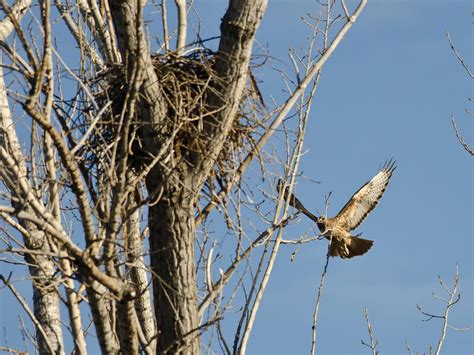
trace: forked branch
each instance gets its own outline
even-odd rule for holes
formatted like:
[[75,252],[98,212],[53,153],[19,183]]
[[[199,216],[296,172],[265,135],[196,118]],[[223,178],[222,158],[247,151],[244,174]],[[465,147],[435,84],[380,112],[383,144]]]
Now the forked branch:
[[436,314],[429,312],[424,311],[421,306],[417,304],[417,308],[420,313],[427,317],[424,321],[429,321],[433,319],[442,319],[443,321],[441,332],[435,352],[436,355],[439,355],[444,342],[446,336],[447,328],[450,328],[457,331],[465,331],[470,328],[460,328],[451,326],[448,321],[451,308],[459,302],[461,298],[461,295],[458,290],[459,286],[459,275],[458,268],[456,265],[456,272],[455,276],[454,285],[452,288],[448,287],[440,276],[438,274],[438,281],[445,290],[448,296],[448,298],[441,297],[434,294],[433,295],[434,298],[443,302],[446,304],[443,314]]
[[369,319],[369,316],[367,306],[365,309],[364,315],[366,320],[367,328],[369,335],[370,341],[371,342],[367,343],[363,340],[361,340],[361,342],[364,346],[368,347],[371,351],[372,355],[378,355],[379,353],[377,349],[378,341],[375,337],[375,334],[372,326]]

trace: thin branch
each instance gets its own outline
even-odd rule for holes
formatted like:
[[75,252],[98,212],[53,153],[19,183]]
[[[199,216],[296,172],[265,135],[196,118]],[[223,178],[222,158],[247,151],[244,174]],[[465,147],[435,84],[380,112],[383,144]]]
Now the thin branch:
[[282,220],[279,224],[273,225],[268,228],[255,239],[250,246],[237,256],[231,265],[222,274],[219,280],[215,282],[212,288],[212,291],[206,295],[201,303],[198,308],[198,317],[201,318],[205,311],[216,297],[217,297],[224,287],[229,281],[233,275],[241,261],[245,260],[252,250],[258,246],[261,242],[263,240],[270,237],[276,229],[280,228],[288,223],[289,218],[287,218]]
[[448,31],[446,31],[446,35],[449,42],[451,48],[454,53],[459,61],[470,77],[471,79],[474,78],[474,74],[472,73],[462,57],[461,56],[456,49],[450,37],[450,35]]
[[[432,313],[426,312],[418,305],[417,306],[418,311],[422,314],[428,318],[423,321],[428,321],[434,319],[443,319],[443,322],[441,332],[435,352],[435,355],[439,355],[446,336],[447,327],[455,330],[459,329],[464,330],[464,328],[457,328],[453,327],[448,324],[449,314],[450,309],[460,301],[461,295],[458,291],[459,285],[459,274],[457,264],[456,266],[456,270],[454,286],[450,288],[446,285],[440,276],[438,276],[438,281],[448,294],[448,299],[444,300],[440,297],[434,297],[445,302],[446,304],[444,312],[442,315],[437,315]],[[430,348],[430,354],[431,352],[431,346]]]
[[341,4],[344,11],[346,17],[349,22],[351,19],[350,14],[344,0],[341,0]]
[[451,118],[452,125],[455,131],[456,136],[458,141],[467,152],[472,156],[474,156],[474,150],[466,143],[465,142],[460,134],[455,120],[454,115]]
[[372,355],[378,355],[379,353],[377,349],[376,348],[378,344],[378,340],[375,337],[374,331],[369,320],[368,310],[366,306],[364,314],[366,321],[368,331],[370,339],[370,343],[367,343],[363,340],[361,340],[361,343],[371,349],[371,351]]
[[318,314],[319,310],[320,302],[324,285],[325,278],[327,274],[328,266],[330,257],[330,253],[331,237],[328,243],[328,250],[326,258],[326,261],[321,277],[317,295],[315,307],[313,315],[312,333],[311,354],[314,355],[316,351],[317,329]]
[[54,354],[55,352],[50,344],[48,336],[43,328],[41,323],[39,321],[35,316],[33,312],[29,307],[27,303],[13,285],[10,281],[1,274],[0,275],[0,280],[7,286],[18,301],[29,317],[34,324],[36,328],[42,336],[44,342],[49,350],[51,354]]
[[83,39],[86,37],[82,30],[74,20],[70,14],[70,10],[68,6],[63,4],[62,0],[54,0],[55,5],[69,31],[74,38],[76,42],[80,48],[85,50],[85,52],[90,58],[92,62],[98,68],[103,67],[103,61],[97,53],[93,46]]
[[[306,107],[304,107],[304,97],[301,98],[301,105],[299,111],[299,119],[298,132],[295,146],[288,164],[289,168],[286,174],[286,179],[289,180],[289,194],[285,196],[285,189],[281,189],[277,206],[274,216],[273,224],[275,224],[280,214],[280,211],[283,207],[283,218],[287,218],[287,214],[289,206],[289,200],[302,154],[303,145],[306,129],[306,125],[309,115],[311,107],[311,103],[316,91],[318,81],[315,81],[309,95]],[[284,228],[280,228],[276,237],[274,243],[261,283],[255,298],[253,306],[251,310],[247,324],[243,334],[241,344],[239,350],[239,354],[245,354],[247,345],[260,304],[270,278],[281,243]],[[269,237],[266,243],[269,243],[270,239]]]
[[[71,254],[74,258],[79,268],[83,268],[90,277],[111,290],[116,295],[118,299],[122,299],[124,296],[133,297],[135,296],[135,292],[119,279],[115,279],[102,272],[99,267],[95,264],[95,260],[91,257],[90,253],[82,251],[79,247],[72,242],[67,234],[62,228],[56,229],[57,226],[52,217],[45,220],[39,218],[32,214],[6,206],[0,206],[0,212],[10,213],[16,216],[17,218],[26,220],[33,223],[42,231],[52,236],[58,241],[60,245],[65,247]],[[2,150],[0,147],[0,153]]]
[[[438,342],[435,354],[439,355],[444,341],[446,336],[446,331],[448,323],[448,319],[450,307],[456,304],[459,300],[461,296],[458,292],[459,280],[459,274],[457,264],[456,266],[455,283],[453,289],[450,291],[448,291],[449,295],[449,301],[445,309],[442,330],[441,335]],[[440,284],[444,286],[441,277],[440,279]],[[455,301],[452,300],[456,297]]]
[[86,142],[98,122],[102,117],[103,113],[109,108],[112,103],[112,101],[110,101],[106,104],[105,104],[97,114],[95,119],[91,122],[87,130],[83,135],[80,140],[74,147],[75,148],[71,149],[71,154],[74,155]]
[[22,351],[18,350],[8,347],[4,346],[0,346],[0,351],[2,351],[13,354],[24,355],[28,355],[28,352],[26,351]]
[[295,240],[291,240],[283,239],[281,240],[281,244],[297,244],[295,245],[305,244],[320,239],[321,235],[316,235],[316,236],[308,238]]

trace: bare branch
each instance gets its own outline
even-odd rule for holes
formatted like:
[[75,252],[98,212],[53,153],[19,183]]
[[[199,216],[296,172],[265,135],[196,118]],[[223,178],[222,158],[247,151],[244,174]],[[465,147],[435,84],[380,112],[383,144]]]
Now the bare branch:
[[176,44],[176,52],[178,56],[182,55],[186,45],[187,18],[186,0],[175,0],[175,3],[178,10],[178,34]]
[[344,11],[345,16],[348,21],[351,21],[351,17],[344,0],[341,0],[341,4]]
[[282,220],[279,224],[270,226],[269,228],[259,235],[259,237],[255,239],[256,240],[240,254],[236,257],[232,264],[222,274],[219,280],[213,284],[212,291],[206,295],[201,303],[198,308],[198,316],[201,318],[206,310],[214,299],[215,299],[229,281],[237,269],[237,267],[250,253],[256,247],[264,240],[270,238],[274,231],[284,226],[289,222],[289,218]]
[[0,38],[2,41],[6,39],[14,29],[14,20],[12,20],[12,17],[19,19],[22,18],[25,12],[31,4],[31,0],[20,0],[15,2],[14,6],[9,9],[11,15],[4,18],[0,23]]
[[[443,322],[441,332],[435,352],[436,355],[439,355],[446,336],[447,327],[455,330],[459,329],[464,330],[464,328],[459,328],[453,327],[448,324],[449,313],[451,308],[460,301],[461,295],[458,291],[459,285],[459,275],[458,268],[456,265],[456,271],[454,285],[451,289],[444,282],[440,276],[438,276],[438,280],[440,284],[445,290],[448,295],[448,299],[444,301],[446,304],[443,315],[438,315],[428,312],[423,311],[422,307],[417,304],[417,308],[420,312],[422,314],[428,318],[423,321],[428,321],[434,319],[443,319]],[[439,296],[435,298],[441,299]],[[431,347],[430,352],[431,354]]]
[[[283,219],[287,218],[287,213],[289,206],[289,199],[298,169],[300,159],[303,145],[306,123],[309,116],[311,105],[309,104],[303,113],[304,106],[300,106],[300,117],[296,145],[288,165],[289,169],[286,173],[286,177],[289,178],[289,194],[285,196],[284,189],[279,192],[279,198],[277,207],[273,218],[273,224],[276,224],[281,209],[283,208]],[[264,275],[254,301],[245,330],[244,331],[239,351],[240,354],[245,354],[247,345],[261,300],[268,284],[281,243],[284,228],[280,228],[274,243],[265,271]],[[317,85],[315,82],[309,96],[310,103],[314,96]],[[266,243],[269,243],[270,239],[269,237]]]
[[451,119],[452,125],[456,135],[458,141],[468,153],[472,156],[474,156],[474,150],[466,143],[465,142],[460,134],[459,130],[458,130],[454,116],[453,114],[451,117]]
[[327,272],[330,256],[330,252],[331,238],[328,243],[328,250],[326,258],[326,262],[321,275],[320,283],[318,289],[316,300],[315,307],[313,315],[312,332],[311,354],[313,355],[316,353],[317,339],[317,335],[318,315],[321,298],[324,285],[325,278],[327,274]]
[[450,35],[448,31],[446,31],[446,35],[449,42],[451,48],[453,52],[459,61],[470,77],[472,79],[474,78],[474,74],[472,73],[462,57],[461,56],[456,49],[451,39]]
[[167,21],[167,11],[166,0],[161,0],[161,6],[162,12],[161,10],[162,23],[163,33],[163,37],[165,52],[168,53],[170,49],[169,42],[168,28]]
[[76,41],[79,47],[85,49],[85,52],[89,55],[92,62],[98,67],[103,67],[103,61],[92,46],[92,45],[86,42],[85,39],[86,37],[82,30],[74,20],[70,14],[70,10],[68,6],[63,4],[62,0],[54,0],[55,5],[67,27],[68,27],[69,31]]
[[3,346],[0,346],[0,351],[2,351],[13,354],[24,355],[28,355],[28,352],[26,351],[22,351],[7,347]]
[[27,303],[16,289],[7,278],[0,274],[0,280],[7,286],[18,301],[38,330],[43,337],[43,340],[52,354],[55,353],[52,346],[49,341],[49,338],[42,326],[40,322],[35,316],[33,312],[29,307]]
[[51,222],[52,218],[44,220],[40,219],[36,216],[20,210],[5,206],[0,206],[0,212],[4,212],[16,215],[20,219],[28,220],[36,225],[41,230],[54,237],[62,246],[66,247],[75,259],[79,267],[84,267],[84,271],[94,279],[110,289],[117,297],[119,299],[123,298],[124,296],[133,297],[135,296],[135,291],[129,289],[127,285],[120,280],[112,278],[102,272],[96,265],[94,260],[89,253],[83,251],[72,242],[62,228],[56,229],[55,221]]
[[368,310],[366,306],[365,311],[365,320],[366,318],[367,327],[370,339],[370,343],[367,343],[363,340],[361,340],[361,343],[371,349],[371,351],[372,355],[378,355],[379,353],[377,350],[378,340],[375,338],[374,331],[369,320]]

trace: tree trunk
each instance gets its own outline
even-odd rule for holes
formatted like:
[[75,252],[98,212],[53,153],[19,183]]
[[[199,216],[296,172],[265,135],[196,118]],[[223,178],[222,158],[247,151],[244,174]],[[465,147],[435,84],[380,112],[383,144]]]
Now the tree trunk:
[[[206,118],[200,138],[207,148],[197,153],[191,149],[187,152],[194,157],[186,161],[177,155],[172,146],[147,176],[147,189],[150,196],[161,193],[161,198],[149,207],[150,246],[154,301],[158,335],[156,353],[200,353],[194,249],[196,230],[194,214],[201,187],[211,170],[237,115],[246,81],[254,35],[267,4],[267,0],[231,0],[221,27],[222,37],[215,65],[216,81],[210,84],[221,94],[215,97],[210,93],[206,103],[207,111],[216,113]],[[143,124],[141,136],[144,150],[153,156],[171,139],[167,119],[168,112],[159,82],[153,67],[143,32],[138,24],[140,19],[136,0],[121,0],[111,3],[111,11],[120,51],[127,69],[139,65],[143,72],[142,98],[139,116]],[[176,117],[177,121],[188,117]],[[190,148],[182,146],[183,151]]]
[[[52,352],[55,354],[64,354],[62,329],[59,298],[57,281],[54,277],[56,270],[55,266],[48,256],[39,254],[37,255],[26,255],[25,259],[30,264],[29,269],[30,275],[33,281],[33,301],[34,315],[43,329],[46,339],[38,328],[36,330],[36,337],[40,354],[44,354]],[[28,223],[31,233],[29,238],[23,238],[28,249],[37,250],[44,252],[49,251],[45,234],[38,231],[32,232],[33,227]]]
[[[36,329],[38,347],[41,353],[51,353],[60,354],[64,353],[59,294],[56,287],[54,276],[56,271],[54,263],[48,255],[50,251],[46,235],[31,223],[19,219],[20,223],[29,234],[23,236],[25,246],[29,249],[45,253],[31,254],[27,254],[25,258],[29,265],[29,270],[33,283],[33,305],[34,315],[44,331],[44,337],[40,329]],[[4,74],[1,65],[0,68],[0,146],[9,151],[16,158],[18,169],[26,177],[27,171],[21,151],[7,97],[7,89],[3,78]],[[22,201],[20,192],[15,184],[17,177],[0,163],[1,167],[8,178],[3,180],[12,195],[18,198],[18,201]],[[9,33],[8,29],[9,25],[4,19],[0,25],[0,39],[4,39]],[[19,202],[12,202],[12,207],[29,211],[29,207],[22,206]],[[17,4],[26,8],[30,1],[24,1]],[[3,64],[0,59],[0,65]]]
[[[153,271],[153,289],[155,310],[158,332],[157,353],[176,353],[184,350],[187,354],[200,354],[197,309],[197,298],[194,253],[194,246],[196,231],[194,216],[194,203],[192,193],[192,184],[187,184],[182,180],[176,184],[184,184],[184,186],[172,186],[170,181],[166,184],[162,199],[154,206],[150,206],[149,217],[151,253],[151,263]],[[148,189],[151,190],[155,187],[149,183]],[[150,174],[149,180],[153,179],[154,174]]]

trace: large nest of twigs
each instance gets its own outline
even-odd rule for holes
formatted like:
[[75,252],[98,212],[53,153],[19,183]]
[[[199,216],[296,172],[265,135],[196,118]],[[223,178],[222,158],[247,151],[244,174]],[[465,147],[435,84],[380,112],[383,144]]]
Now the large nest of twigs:
[[[199,141],[203,120],[213,114],[206,107],[206,99],[215,86],[210,82],[215,79],[212,68],[214,53],[207,51],[196,51],[186,57],[154,56],[152,60],[161,88],[167,111],[166,118],[157,131],[169,133],[169,139],[173,139],[172,145],[174,157],[187,159],[189,152],[199,153],[203,146]],[[102,111],[100,120],[91,136],[87,154],[91,164],[101,164],[104,154],[104,147],[112,146],[117,139],[117,130],[123,119],[125,96],[127,91],[125,67],[117,65],[107,67],[94,79],[95,99]],[[215,167],[216,173],[224,180],[233,171],[244,153],[253,146],[258,127],[261,126],[260,115],[263,105],[254,78],[249,76],[239,114],[228,135]],[[131,145],[129,160],[133,167],[140,167],[152,158],[144,149],[140,137],[140,130],[143,124],[140,119],[140,106],[145,99],[139,96],[130,134]]]

